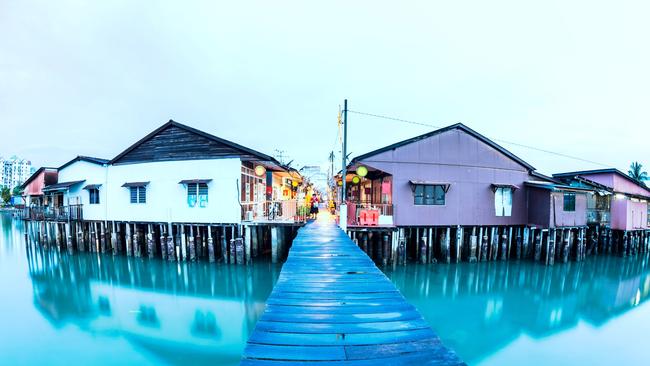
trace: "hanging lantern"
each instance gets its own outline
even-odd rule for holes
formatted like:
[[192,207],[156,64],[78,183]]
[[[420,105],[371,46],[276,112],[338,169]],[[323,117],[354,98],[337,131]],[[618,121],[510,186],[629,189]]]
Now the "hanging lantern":
[[354,184],[358,184],[360,181],[360,177],[356,176],[355,175],[352,179],[352,181]]
[[338,186],[342,186],[343,184],[342,180],[340,181],[338,181]]
[[292,180],[292,185],[293,187],[297,187],[298,186],[298,182],[294,180],[293,182]]
[[265,167],[261,165],[257,165],[254,170],[254,171],[256,175],[261,177],[262,176],[266,173],[266,169]]
[[361,177],[365,177],[367,175],[368,171],[367,167],[363,166],[359,166],[356,170],[357,175]]

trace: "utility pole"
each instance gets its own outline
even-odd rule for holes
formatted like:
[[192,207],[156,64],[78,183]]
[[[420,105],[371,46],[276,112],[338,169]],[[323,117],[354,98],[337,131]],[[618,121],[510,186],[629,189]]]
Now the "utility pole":
[[346,192],[346,184],[347,164],[346,160],[347,156],[347,114],[348,110],[347,99],[344,100],[343,119],[343,135],[342,158],[342,188],[341,203],[339,207],[339,225],[343,231],[347,233],[347,215]]

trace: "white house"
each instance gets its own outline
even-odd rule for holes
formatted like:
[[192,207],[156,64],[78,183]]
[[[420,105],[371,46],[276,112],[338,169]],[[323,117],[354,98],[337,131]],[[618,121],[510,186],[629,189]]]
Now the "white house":
[[282,165],[270,156],[170,120],[109,161],[95,158],[78,157],[59,168],[59,183],[47,188],[51,193],[61,192],[65,195],[58,203],[62,205],[83,205],[83,220],[172,223],[217,224],[240,224],[243,218],[256,216],[248,213],[262,207],[267,198],[265,193],[271,185],[274,172],[288,172]]

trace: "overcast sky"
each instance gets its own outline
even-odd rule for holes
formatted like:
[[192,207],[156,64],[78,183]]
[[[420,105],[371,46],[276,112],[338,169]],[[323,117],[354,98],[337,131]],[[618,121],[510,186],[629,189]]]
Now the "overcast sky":
[[[328,153],[341,147],[336,143],[338,107],[348,97],[351,109],[442,126],[460,121],[489,137],[568,154],[626,170],[632,159],[650,166],[648,143],[650,139],[650,48],[648,44],[650,6],[641,1],[397,1],[204,1],[92,1],[0,1],[0,80],[1,156],[19,155],[39,165],[57,166],[79,154],[111,158],[170,118],[272,155],[277,148],[300,164],[326,164]],[[428,131],[434,128],[350,114],[349,150],[353,156]],[[502,143],[544,173],[603,167]]]

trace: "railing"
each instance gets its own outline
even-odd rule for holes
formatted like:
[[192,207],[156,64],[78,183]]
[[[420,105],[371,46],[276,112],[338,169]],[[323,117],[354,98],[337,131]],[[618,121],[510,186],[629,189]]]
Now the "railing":
[[606,210],[600,210],[590,209],[592,210],[587,210],[587,222],[589,223],[593,223],[606,224],[610,223],[611,217],[610,211]]
[[309,214],[309,208],[302,204],[296,200],[281,200],[277,201],[249,202],[241,202],[242,212],[242,221],[257,222],[304,222]]
[[348,210],[348,225],[357,226],[355,225],[364,226],[392,225],[393,209],[393,204],[358,203],[350,202],[347,204]]
[[47,206],[35,206],[23,208],[20,212],[20,218],[24,220],[45,221],[78,221],[83,219],[83,212],[82,205],[70,205],[68,206],[53,207]]

